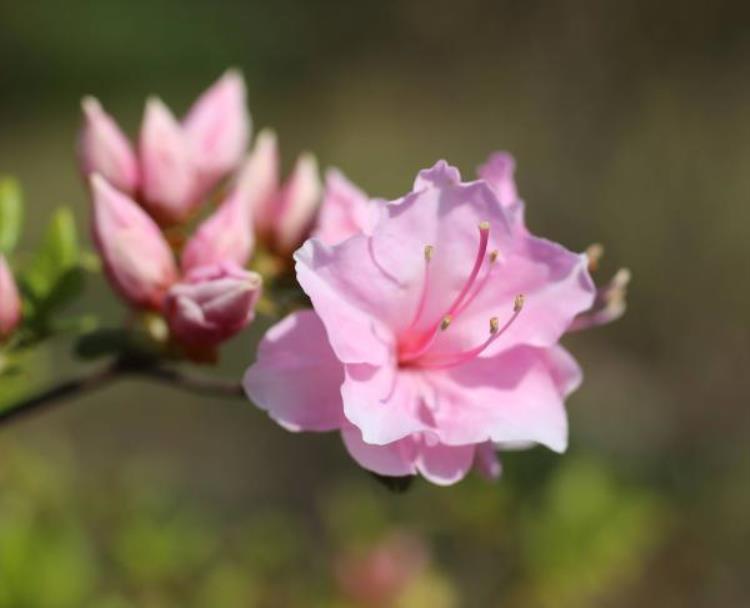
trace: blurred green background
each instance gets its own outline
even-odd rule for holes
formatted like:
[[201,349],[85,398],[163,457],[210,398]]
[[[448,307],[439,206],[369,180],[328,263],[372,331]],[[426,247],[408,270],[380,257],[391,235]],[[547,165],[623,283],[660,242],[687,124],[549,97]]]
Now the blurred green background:
[[[287,166],[301,149],[313,150],[324,166],[336,165],[371,194],[392,197],[407,191],[417,170],[445,156],[468,176],[492,149],[508,149],[517,156],[519,185],[532,229],[581,250],[595,240],[607,246],[601,280],[622,264],[634,271],[628,313],[619,323],[568,340],[587,373],[586,383],[570,400],[571,448],[562,458],[539,449],[505,456],[505,478],[494,486],[474,477],[449,490],[418,483],[405,495],[393,495],[350,462],[336,434],[292,436],[242,401],[208,401],[139,382],[125,383],[0,431],[0,608],[327,606],[596,606],[750,606],[750,408],[747,260],[750,255],[750,10],[746,2],[450,2],[256,1],[115,0],[19,3],[0,2],[0,173],[16,175],[24,185],[29,213],[22,247],[38,243],[46,217],[60,202],[73,205],[84,233],[88,208],[72,155],[82,95],[94,93],[133,135],[146,95],[157,92],[179,113],[229,65],[244,70],[255,124],[277,129]],[[63,339],[32,358],[27,376],[2,386],[0,401],[78,369]],[[370,591],[378,550],[410,577],[377,601]],[[238,378],[266,321],[227,347],[220,374]],[[98,308],[115,322],[124,312],[100,279],[88,287],[85,309]],[[388,549],[393,538],[408,539],[409,551]]]

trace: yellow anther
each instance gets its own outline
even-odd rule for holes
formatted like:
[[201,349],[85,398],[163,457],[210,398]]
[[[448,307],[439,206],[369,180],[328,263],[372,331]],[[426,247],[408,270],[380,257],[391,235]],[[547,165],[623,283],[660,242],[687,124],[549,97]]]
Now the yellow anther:
[[487,221],[482,221],[479,225],[479,229],[482,231],[488,231],[490,228],[490,223]]
[[594,243],[586,249],[586,255],[588,259],[588,266],[590,271],[594,271],[598,269],[601,260],[604,254],[604,246],[598,243]]
[[426,245],[424,248],[424,257],[426,262],[429,262],[432,258],[434,254],[434,247],[431,245]]
[[440,326],[440,330],[444,331],[449,327],[452,321],[452,317],[450,315],[446,315],[442,320]]
[[612,282],[617,286],[623,289],[629,284],[632,275],[631,271],[627,268],[620,268],[616,273],[613,278]]
[[500,255],[500,254],[499,250],[493,250],[489,255],[489,260],[491,264],[494,264],[498,259]]
[[490,326],[490,334],[494,334],[498,332],[499,326],[499,321],[497,317],[492,317],[489,322]]
[[515,297],[514,304],[514,309],[513,307],[514,312],[518,312],[523,308],[525,301],[525,296],[522,294],[520,294]]

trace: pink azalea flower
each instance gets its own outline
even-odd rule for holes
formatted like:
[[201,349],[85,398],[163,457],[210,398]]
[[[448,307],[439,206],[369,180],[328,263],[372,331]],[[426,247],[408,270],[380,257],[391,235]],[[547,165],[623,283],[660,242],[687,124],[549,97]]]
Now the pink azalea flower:
[[20,323],[22,318],[22,310],[21,301],[17,286],[11,271],[4,256],[0,253],[0,342],[9,337]]
[[247,190],[250,194],[253,222],[259,238],[263,240],[267,247],[280,256],[289,256],[308,235],[313,225],[321,194],[321,187],[316,158],[309,154],[301,154],[288,178],[282,185],[279,174],[279,153],[276,137],[271,131],[265,130],[259,134],[254,148],[239,177],[240,184],[248,184]]
[[84,124],[80,137],[79,156],[81,170],[85,178],[97,172],[119,189],[136,197],[161,224],[181,223],[191,216],[208,192],[239,165],[250,136],[251,124],[245,105],[245,86],[241,75],[232,70],[224,75],[197,100],[181,123],[176,119],[167,106],[157,98],[150,98],[147,102],[136,155],[127,139],[115,122],[102,108],[97,100],[88,97],[83,100]]
[[191,348],[210,349],[238,333],[253,319],[255,306],[261,290],[261,277],[255,273],[246,271],[237,265],[230,262],[196,269],[190,272],[183,281],[173,286],[168,293],[165,305],[165,314],[173,336],[184,345]]
[[487,444],[511,445],[542,444],[561,452],[567,446],[567,422],[563,400],[580,383],[580,370],[572,357],[557,344],[576,315],[590,308],[595,295],[584,255],[573,254],[559,245],[515,229],[512,216],[485,180],[462,184],[458,171],[442,161],[417,176],[412,193],[385,205],[370,234],[359,233],[332,247],[313,237],[295,255],[298,279],[315,310],[294,313],[269,330],[259,348],[257,361],[244,376],[247,396],[289,430],[339,430],[350,455],[365,468],[380,474],[394,476],[421,474],[434,483],[449,484],[460,480],[479,459],[489,475],[498,468],[487,462]]

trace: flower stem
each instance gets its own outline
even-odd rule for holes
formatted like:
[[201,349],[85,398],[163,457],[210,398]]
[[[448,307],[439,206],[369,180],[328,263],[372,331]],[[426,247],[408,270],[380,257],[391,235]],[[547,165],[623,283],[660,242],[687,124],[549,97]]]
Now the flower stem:
[[163,366],[155,362],[138,358],[120,358],[100,369],[63,382],[23,399],[0,410],[0,426],[4,425],[50,408],[67,400],[104,387],[120,379],[127,377],[138,377],[172,386],[196,394],[215,397],[234,398],[243,396],[242,386],[237,382],[196,375],[174,368]]

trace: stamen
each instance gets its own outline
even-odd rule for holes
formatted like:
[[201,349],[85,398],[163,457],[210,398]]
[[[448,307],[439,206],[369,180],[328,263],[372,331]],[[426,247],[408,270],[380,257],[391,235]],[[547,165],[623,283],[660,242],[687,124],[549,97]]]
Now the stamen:
[[478,251],[473,268],[466,282],[446,314],[449,315],[454,315],[461,306],[463,302],[476,280],[485,258],[489,237],[490,224],[486,221],[479,223],[480,241]]
[[599,267],[600,262],[604,254],[604,246],[598,243],[594,243],[589,246],[586,250],[586,255],[588,259],[588,268],[590,272],[596,271]]
[[488,283],[495,264],[500,256],[499,250],[493,250],[489,255],[489,265],[486,272],[480,281],[475,286],[471,294],[466,298],[461,306],[454,313],[455,317],[463,312],[475,299]]
[[429,266],[435,250],[434,246],[430,245],[426,245],[424,248],[424,258],[425,264],[423,278],[422,289],[415,314],[407,330],[413,328],[419,321],[424,311],[429,290]]
[[471,349],[457,353],[436,356],[432,358],[425,358],[419,362],[419,367],[434,369],[449,368],[474,359],[486,349],[512,325],[520,313],[524,305],[525,299],[523,295],[519,294],[514,300],[513,314],[503,326],[499,328],[499,320],[495,317],[491,318],[489,323],[490,329],[488,338],[481,344]]
[[[486,255],[489,236],[490,224],[486,221],[479,223],[480,240],[476,258],[471,272],[465,284],[445,314],[426,331],[422,345],[412,352],[400,353],[399,362],[412,361],[426,353],[435,341],[440,330],[445,330],[449,326],[457,311],[461,310],[465,299],[475,282],[483,264]],[[417,326],[425,310],[429,288],[429,263],[434,253],[434,246],[428,245],[424,247],[425,271],[422,291],[416,311],[412,321],[405,331],[407,334]],[[490,259],[497,259],[497,256],[490,255]]]

